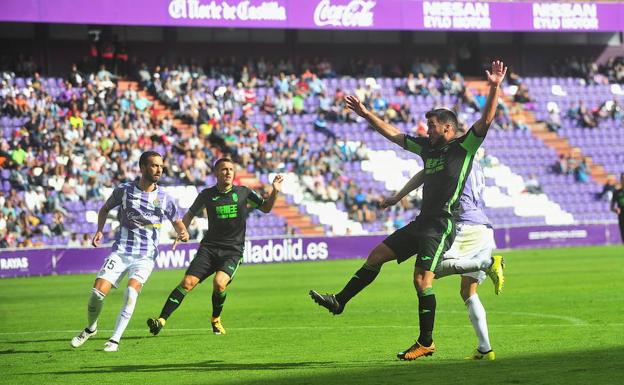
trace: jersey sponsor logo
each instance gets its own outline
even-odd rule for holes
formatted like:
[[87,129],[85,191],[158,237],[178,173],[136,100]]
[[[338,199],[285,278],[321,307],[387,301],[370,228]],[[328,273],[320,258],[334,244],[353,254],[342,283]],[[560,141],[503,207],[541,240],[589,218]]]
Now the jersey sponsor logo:
[[216,206],[216,208],[217,218],[222,219],[232,218],[236,218],[237,216],[237,212],[238,208],[236,204],[229,204],[231,205],[226,205]]
[[221,196],[217,196],[210,198],[213,200],[211,201],[215,201],[219,199],[220,197]]
[[425,172],[427,175],[436,173],[441,171],[444,170],[445,166],[445,161],[446,161],[445,157],[441,157],[437,158],[428,158],[425,163]]
[[131,224],[138,226],[156,225],[160,222],[160,218],[156,215],[150,214],[145,212],[141,212],[133,208],[127,208],[125,214],[126,217]]

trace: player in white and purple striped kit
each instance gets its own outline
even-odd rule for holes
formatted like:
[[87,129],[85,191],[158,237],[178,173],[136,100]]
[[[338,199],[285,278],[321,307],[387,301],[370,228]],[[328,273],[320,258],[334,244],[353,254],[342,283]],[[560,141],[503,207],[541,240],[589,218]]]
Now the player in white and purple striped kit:
[[[477,294],[478,285],[485,280],[486,274],[493,280],[496,295],[501,291],[504,281],[503,271],[504,263],[501,256],[492,256],[492,251],[496,248],[492,226],[485,212],[482,197],[485,186],[485,178],[482,169],[477,161],[473,161],[472,168],[461,195],[459,211],[456,215],[457,223],[457,234],[451,247],[441,259],[434,271],[436,279],[455,274],[462,274],[460,294],[466,305],[470,320],[475,330],[479,344],[477,348],[467,359],[495,360],[495,354],[490,344],[485,310]],[[422,185],[424,175],[422,171],[417,174],[395,195],[384,200],[382,206],[387,207],[395,204],[410,192]],[[501,269],[497,271],[492,268],[494,259],[500,259]]]
[[97,320],[102,308],[104,299],[112,287],[117,287],[125,275],[128,274],[128,282],[124,298],[124,303],[118,316],[112,337],[105,343],[104,351],[111,352],[117,351],[120,339],[129,322],[135,307],[138,294],[154,268],[154,261],[157,255],[161,224],[165,218],[171,221],[180,241],[188,241],[188,233],[173,199],[156,184],[163,172],[163,158],[156,152],[148,151],[142,154],[139,161],[141,176],[137,182],[124,183],[117,187],[100,210],[98,216],[98,229],[93,238],[92,245],[98,247],[103,237],[103,230],[109,211],[117,207],[120,225],[117,231],[111,253],[105,261],[97,275],[88,304],[88,326],[71,340],[71,346],[77,348],[97,332]]

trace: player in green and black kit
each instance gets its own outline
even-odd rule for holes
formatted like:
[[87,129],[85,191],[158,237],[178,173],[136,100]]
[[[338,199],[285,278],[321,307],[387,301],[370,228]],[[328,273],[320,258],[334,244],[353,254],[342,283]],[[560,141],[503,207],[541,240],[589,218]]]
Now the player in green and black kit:
[[611,210],[615,212],[618,216],[619,225],[621,237],[621,240],[624,244],[624,173],[622,173],[620,177],[620,184],[619,189],[614,191],[611,203]]
[[418,340],[408,349],[399,353],[398,358],[407,361],[435,353],[435,347],[432,335],[435,317],[436,301],[432,286],[435,268],[439,258],[448,250],[453,241],[455,232],[454,213],[458,208],[460,196],[466,179],[470,172],[473,158],[486,135],[495,113],[498,90],[507,69],[501,61],[494,61],[490,72],[488,71],[489,92],[481,117],[463,137],[455,138],[458,125],[457,117],[451,110],[437,109],[427,112],[428,138],[416,138],[401,134],[399,130],[373,114],[355,96],[349,96],[346,100],[349,108],[368,121],[375,130],[394,143],[421,156],[425,166],[424,186],[421,213],[414,221],[390,235],[380,244],[372,250],[365,264],[355,274],[341,291],[335,295],[329,294],[323,295],[313,290],[309,292],[313,300],[334,314],[340,314],[349,300],[375,279],[384,263],[397,259],[399,263],[417,255],[414,274],[414,283],[419,301],[419,316],[420,334]]
[[264,200],[252,190],[244,186],[233,186],[234,165],[231,159],[221,158],[214,165],[218,184],[202,191],[184,216],[183,223],[188,226],[194,217],[205,209],[207,213],[209,226],[201,242],[198,252],[190,264],[182,281],[169,295],[158,318],[147,320],[150,332],[155,335],[159,333],[168,318],[180,305],[185,296],[199,283],[214,273],[212,301],[213,309],[211,321],[213,332],[217,334],[226,334],[225,330],[221,322],[220,316],[226,297],[226,288],[232,279],[242,259],[245,238],[246,222],[249,211],[258,208],[265,213],[270,212],[281,189],[282,176],[277,174],[272,183],[272,190],[268,199]]

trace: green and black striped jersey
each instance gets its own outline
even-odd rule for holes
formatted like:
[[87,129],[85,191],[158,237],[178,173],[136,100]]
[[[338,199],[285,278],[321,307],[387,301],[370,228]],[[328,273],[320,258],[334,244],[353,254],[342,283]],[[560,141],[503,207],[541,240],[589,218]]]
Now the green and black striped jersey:
[[205,233],[201,243],[205,245],[211,246],[243,252],[246,228],[246,220],[249,212],[254,209],[262,205],[264,201],[256,192],[244,186],[234,186],[226,192],[219,192],[216,185],[200,192],[188,211],[195,216],[203,209],[206,209],[208,220],[208,229]]
[[425,172],[423,190],[423,197],[421,211],[421,215],[426,217],[435,216],[447,216],[456,214],[459,204],[459,199],[466,180],[471,170],[472,162],[477,150],[485,138],[476,135],[472,127],[464,136],[452,140],[442,147],[431,147],[428,138],[405,135],[404,144],[405,149],[418,155],[423,159]]

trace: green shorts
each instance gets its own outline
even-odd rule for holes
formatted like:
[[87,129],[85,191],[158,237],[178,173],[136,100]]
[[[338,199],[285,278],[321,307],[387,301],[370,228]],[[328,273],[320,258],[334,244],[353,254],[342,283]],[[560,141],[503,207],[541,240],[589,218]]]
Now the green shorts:
[[200,282],[217,271],[222,271],[229,275],[232,280],[243,258],[237,251],[221,249],[209,246],[200,245],[199,249],[193,260],[191,262],[186,272],[186,275],[192,275],[200,279]]
[[413,256],[417,256],[415,265],[425,270],[434,271],[439,259],[451,246],[455,237],[455,223],[453,219],[449,217],[426,217],[418,216],[415,220],[388,236],[383,242],[387,246],[394,252],[397,257],[397,262],[400,263],[408,259]]

